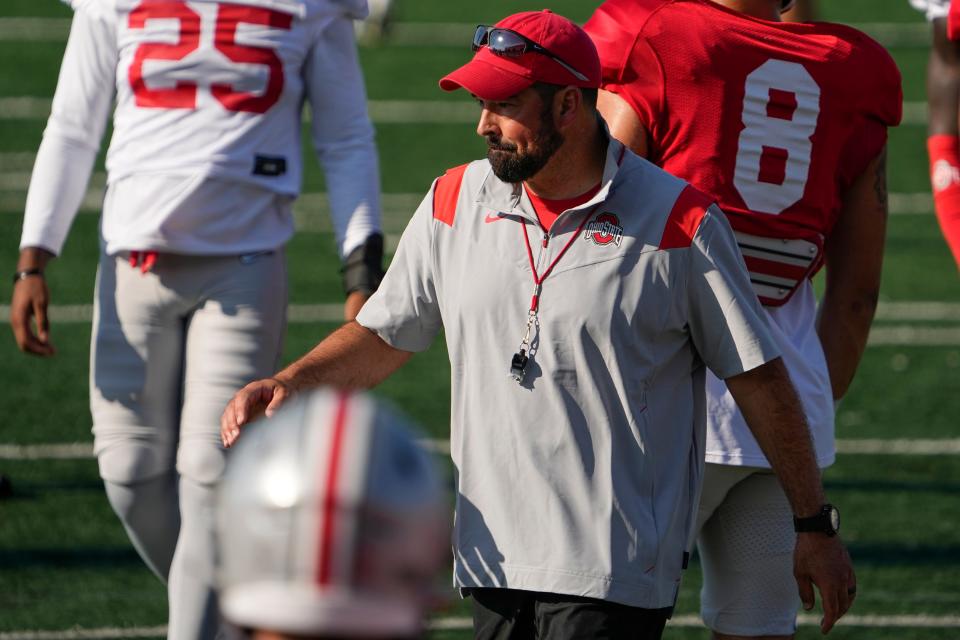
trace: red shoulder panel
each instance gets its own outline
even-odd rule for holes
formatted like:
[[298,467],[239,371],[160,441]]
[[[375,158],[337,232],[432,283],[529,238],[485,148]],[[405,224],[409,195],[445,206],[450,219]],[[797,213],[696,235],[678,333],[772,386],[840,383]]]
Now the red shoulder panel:
[[688,185],[680,194],[675,203],[666,223],[659,245],[659,249],[688,248],[709,206],[713,204],[714,200],[692,186]]
[[438,220],[452,227],[454,222],[459,194],[463,176],[469,164],[464,164],[448,170],[438,180],[434,191],[433,210],[433,217]]

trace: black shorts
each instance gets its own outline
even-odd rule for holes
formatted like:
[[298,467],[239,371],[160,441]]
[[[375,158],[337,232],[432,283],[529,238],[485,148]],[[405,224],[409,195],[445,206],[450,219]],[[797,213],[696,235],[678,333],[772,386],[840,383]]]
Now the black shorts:
[[596,599],[559,594],[496,588],[475,588],[464,591],[473,599],[473,617],[476,640],[590,640],[595,639],[618,640],[659,640],[672,609],[643,609]]

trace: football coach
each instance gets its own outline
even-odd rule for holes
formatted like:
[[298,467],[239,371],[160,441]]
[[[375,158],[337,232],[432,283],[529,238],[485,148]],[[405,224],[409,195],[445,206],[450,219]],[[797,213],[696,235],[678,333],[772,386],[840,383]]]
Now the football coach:
[[[660,638],[677,596],[704,468],[704,367],[725,380],[779,478],[797,517],[817,514],[826,501],[801,407],[766,326],[728,222],[709,197],[637,156],[609,136],[594,107],[602,73],[594,44],[576,24],[548,11],[514,14],[493,26],[479,26],[473,38],[474,59],[439,81],[443,90],[466,89],[480,103],[477,133],[488,142],[488,158],[451,169],[435,181],[405,230],[384,282],[357,317],[274,377],[254,382],[239,391],[224,411],[221,429],[226,446],[239,436],[241,426],[265,411],[269,416],[293,393],[325,384],[365,388],[377,385],[445,330],[452,374],[451,453],[457,471],[454,584],[472,599],[476,638]],[[804,532],[796,537],[795,572],[804,603],[813,606],[813,583],[820,589],[825,621],[831,626],[851,604],[846,590],[855,581],[849,557],[838,537]]]

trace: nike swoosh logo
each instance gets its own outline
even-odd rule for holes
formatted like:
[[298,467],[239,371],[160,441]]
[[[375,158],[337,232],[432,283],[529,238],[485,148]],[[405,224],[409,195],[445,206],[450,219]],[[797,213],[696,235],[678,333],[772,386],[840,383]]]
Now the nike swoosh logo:
[[484,221],[486,223],[490,223],[499,221],[505,218],[499,214],[494,215],[486,214]]

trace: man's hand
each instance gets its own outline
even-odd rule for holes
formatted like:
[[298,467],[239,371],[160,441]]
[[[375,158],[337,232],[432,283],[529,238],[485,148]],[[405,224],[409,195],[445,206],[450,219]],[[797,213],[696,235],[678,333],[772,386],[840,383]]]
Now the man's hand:
[[272,377],[252,382],[236,393],[227,405],[221,417],[221,438],[225,447],[231,446],[239,436],[240,428],[263,414],[269,417],[295,392],[322,386],[330,386],[342,389],[368,389],[378,384],[409,359],[412,353],[392,347],[382,340],[378,335],[354,322],[344,325],[317,345],[308,353]]
[[838,536],[828,536],[822,533],[798,533],[794,557],[794,574],[797,581],[803,608],[808,611],[814,607],[815,597],[813,585],[817,586],[820,592],[823,614],[820,627],[823,634],[827,634],[838,620],[847,612],[856,596],[856,579],[850,557]]
[[[23,352],[45,357],[54,356],[55,350],[49,339],[49,322],[47,313],[49,302],[49,292],[45,281],[42,274],[28,276],[15,282],[13,290],[10,313],[10,323],[18,346]],[[43,249],[30,247],[22,249],[16,271],[24,271],[36,268],[43,269],[53,254]],[[35,331],[32,321],[35,321]]]
[[264,415],[271,417],[284,401],[292,395],[292,389],[276,378],[267,378],[250,383],[237,392],[227,405],[221,417],[221,438],[225,447],[230,447],[238,438],[242,426]]
[[[726,379],[726,383],[752,432],[775,472],[795,514],[802,517],[816,513],[826,502],[809,432],[800,402],[781,359],[777,358],[752,370]],[[798,533],[795,555],[795,575],[804,609],[810,610],[814,604],[814,584],[820,590],[823,608],[822,632],[826,634],[848,609],[853,599],[849,589],[855,589],[856,582],[850,558],[838,536],[829,537],[822,533]]]

